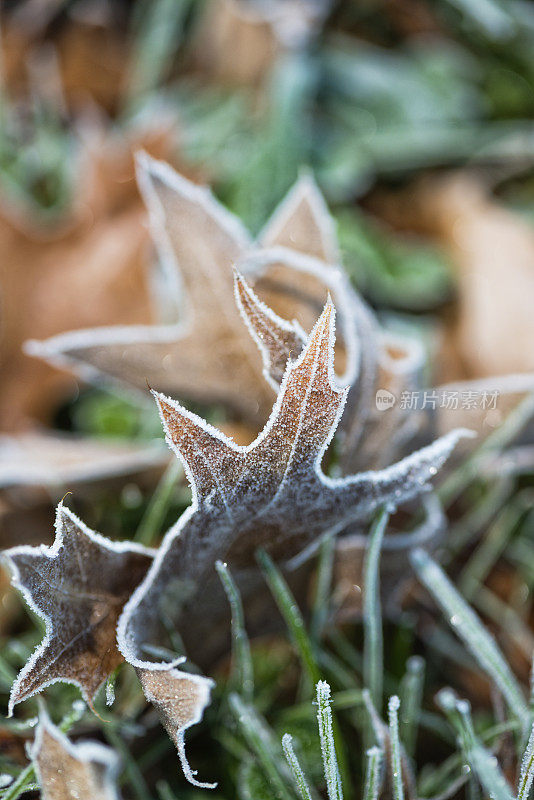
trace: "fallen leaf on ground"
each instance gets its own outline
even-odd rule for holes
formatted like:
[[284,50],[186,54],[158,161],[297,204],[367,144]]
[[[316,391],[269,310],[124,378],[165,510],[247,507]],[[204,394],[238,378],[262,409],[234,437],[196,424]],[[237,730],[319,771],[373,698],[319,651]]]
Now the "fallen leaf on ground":
[[[390,464],[402,451],[403,447],[418,429],[420,421],[415,413],[408,413],[399,401],[383,408],[378,404],[378,393],[385,393],[391,399],[399,400],[402,392],[419,388],[425,359],[423,348],[415,339],[381,332],[365,304],[354,301],[348,307],[352,324],[344,326],[347,338],[357,340],[360,353],[352,355],[343,378],[352,383],[340,432],[340,463],[345,474],[363,469],[378,468]],[[251,291],[242,277],[238,276],[236,283],[236,297],[245,320],[262,356],[265,377],[277,391],[289,358],[299,354],[308,338],[299,321],[287,322]],[[261,262],[261,276],[255,285],[279,308],[291,309],[291,293],[286,276],[295,280],[301,274],[311,293],[311,277],[335,269],[298,254],[287,254],[270,249],[249,258],[249,265]],[[316,285],[312,300],[308,296],[309,308],[313,308],[318,299]],[[359,359],[357,379],[350,381],[357,369],[349,365]],[[335,285],[336,275],[334,271],[329,277],[331,285]],[[278,286],[273,282],[272,275],[279,275]],[[344,290],[340,284],[338,294]]]
[[[37,420],[46,422],[64,398],[76,392],[76,384],[68,375],[25,355],[21,347],[26,339],[47,337],[79,324],[93,325],[115,322],[148,322],[152,317],[145,281],[145,265],[148,240],[144,224],[144,212],[135,185],[130,147],[103,135],[92,136],[86,142],[72,217],[56,232],[33,231],[21,226],[21,221],[12,219],[5,208],[0,216],[0,248],[3,254],[0,270],[0,288],[2,295],[2,334],[0,348],[0,378],[2,385],[0,404],[0,429],[12,432],[26,428]],[[143,140],[157,152],[165,151],[169,140],[160,132]]]
[[30,608],[45,621],[46,631],[44,639],[19,674],[12,688],[8,708],[11,715],[15,705],[59,680],[79,685],[84,699],[92,706],[95,695],[106,678],[124,660],[116,645],[116,625],[124,605],[145,575],[151,563],[154,551],[129,542],[113,542],[90,530],[60,502],[56,516],[56,538],[53,547],[38,547],[20,546],[3,552],[12,574],[12,584],[21,591]]
[[97,742],[85,741],[74,744],[53,724],[46,713],[41,711],[34,744],[31,749],[31,754],[41,791],[42,800],[119,800],[117,785],[119,766],[118,756],[112,749]]
[[[123,655],[140,673],[143,684],[152,675],[151,695],[156,707],[164,706],[163,722],[178,747],[183,764],[182,699],[176,709],[170,701],[181,688],[185,675],[174,670],[177,662],[162,664],[144,660],[150,646],[167,644],[166,631],[194,632],[199,638],[224,607],[214,563],[217,559],[225,560],[243,579],[241,586],[246,598],[246,581],[250,581],[257,549],[264,546],[278,562],[301,561],[324,534],[340,532],[350,522],[366,520],[382,504],[399,504],[426,491],[432,479],[465,431],[456,431],[381,472],[367,472],[340,479],[327,478],[321,470],[321,461],[341,417],[348,390],[337,387],[333,375],[334,307],[328,302],[299,358],[289,362],[273,411],[263,431],[250,446],[240,447],[196,415],[161,394],[154,392],[170,448],[182,459],[193,491],[193,503],[166,535],[149,572],[125,608],[119,622],[118,641]],[[200,701],[194,707],[201,711]]]
[[[20,4],[10,14],[6,13],[2,36],[2,43],[6,58],[5,82],[12,97],[27,90],[28,77],[27,70],[29,60],[42,47],[53,47],[62,86],[62,92],[69,107],[75,109],[92,104],[109,112],[116,112],[123,99],[124,82],[128,59],[128,44],[123,32],[114,26],[104,7],[101,8],[101,20],[97,22],[95,13],[91,22],[87,17],[83,22],[79,13],[77,21],[60,14],[60,8],[52,9],[50,4],[39,1]],[[50,25],[50,17],[64,16],[62,20],[57,19]]]
[[67,487],[72,489],[78,483],[131,474],[147,469],[164,465],[168,460],[167,452],[157,443],[140,443],[120,441],[91,439],[68,435],[56,435],[44,432],[32,432],[16,436],[0,435],[0,488],[12,486],[38,486],[50,489]]
[[328,1],[316,2],[308,0],[272,0],[268,2],[252,3],[245,0],[211,0],[200,23],[197,36],[193,43],[193,63],[217,83],[223,83],[258,86],[265,82],[274,63],[287,49],[303,47],[318,28],[328,9]]
[[[183,322],[173,325],[128,326],[68,332],[43,342],[32,342],[31,352],[74,369],[93,380],[109,378],[141,389],[146,382],[168,394],[211,403],[221,401],[255,425],[267,418],[273,397],[272,389],[280,379],[291,351],[301,347],[319,312],[328,288],[340,310],[341,341],[336,348],[336,371],[342,381],[352,384],[339,434],[341,466],[345,474],[368,468],[382,468],[409,450],[414,437],[427,429],[426,442],[433,437],[432,431],[456,427],[455,415],[439,408],[435,414],[402,402],[403,395],[414,391],[424,398],[423,371],[426,359],[422,346],[414,339],[382,331],[368,308],[352,289],[341,267],[330,262],[339,255],[334,226],[319,190],[309,175],[303,174],[254,243],[237,218],[217,203],[207,190],[190,183],[166,165],[144,157],[140,165],[140,180],[151,216],[152,233],[159,250],[167,294],[181,310]],[[262,379],[260,358],[244,327],[232,299],[231,266],[236,261],[268,307],[274,310],[285,330],[276,357],[276,380],[271,373],[267,385]],[[467,422],[479,432],[490,432],[484,415],[471,409]],[[390,406],[380,404],[384,398],[391,400]]]
[[386,199],[383,206],[385,212],[398,224],[420,230],[437,238],[449,252],[456,271],[458,291],[458,317],[451,322],[449,333],[454,339],[456,354],[455,371],[445,376],[448,382],[464,378],[479,378],[510,373],[534,372],[534,353],[531,344],[534,333],[534,320],[531,310],[531,299],[534,294],[534,227],[529,221],[491,197],[482,180],[474,174],[463,172],[421,182],[410,190],[410,202],[406,203],[406,196]]
[[[223,402],[253,422],[265,419],[272,405],[273,392],[263,379],[260,359],[254,343],[248,335],[233,300],[232,266],[263,245],[262,237],[256,244],[237,218],[215,200],[208,189],[194,185],[165,164],[143,156],[139,161],[139,183],[149,210],[151,229],[165,275],[168,296],[175,298],[181,321],[175,325],[129,326],[72,331],[44,341],[27,343],[28,352],[61,366],[74,369],[90,380],[110,378],[143,390],[146,383],[168,393],[204,402]],[[355,371],[354,356],[355,336],[353,315],[348,306],[356,297],[342,272],[314,258],[297,265],[276,263],[272,283],[283,280],[288,284],[288,272],[300,284],[300,294],[290,299],[295,317],[309,321],[309,330],[317,316],[317,292],[321,293],[319,304],[322,308],[328,286],[340,308],[346,355],[346,372]],[[335,245],[328,237],[329,218],[317,188],[308,176],[303,176],[266,229],[269,246],[286,240],[289,228],[300,232],[294,244],[323,250],[329,256]],[[307,287],[311,282],[315,288],[313,297]],[[280,247],[281,254],[290,252],[287,247]]]

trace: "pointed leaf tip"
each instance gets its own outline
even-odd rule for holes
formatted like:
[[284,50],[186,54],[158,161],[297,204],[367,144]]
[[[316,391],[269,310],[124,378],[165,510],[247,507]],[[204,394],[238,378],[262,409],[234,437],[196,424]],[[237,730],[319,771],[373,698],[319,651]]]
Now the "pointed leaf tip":
[[79,800],[92,800],[97,797],[101,800],[119,800],[117,781],[119,769],[119,759],[114,751],[98,742],[84,741],[73,744],[51,721],[45,711],[41,709],[34,742],[29,751],[41,789],[42,800],[56,800],[75,797]]
[[11,715],[14,705],[36,694],[51,683],[63,681],[78,685],[86,702],[91,706],[94,696],[106,678],[124,660],[116,648],[116,624],[124,604],[145,576],[152,561],[152,552],[135,545],[111,542],[88,528],[61,501],[56,508],[56,536],[52,547],[19,546],[6,552],[12,573],[12,583],[23,595],[28,605],[45,623],[45,636],[17,677],[12,687],[9,702],[9,711]]

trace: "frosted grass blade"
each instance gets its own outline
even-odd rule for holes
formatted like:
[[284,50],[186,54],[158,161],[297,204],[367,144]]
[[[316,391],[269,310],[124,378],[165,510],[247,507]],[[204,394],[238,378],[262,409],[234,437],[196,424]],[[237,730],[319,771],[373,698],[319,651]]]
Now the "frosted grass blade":
[[404,794],[402,774],[400,745],[399,734],[399,724],[398,715],[400,704],[399,696],[394,695],[389,699],[388,708],[388,713],[390,744],[390,753],[389,751],[391,773],[392,779],[394,800],[404,800]]
[[364,796],[364,800],[378,800],[380,788],[380,773],[383,756],[383,752],[380,748],[375,746],[367,751],[367,764],[365,785]]
[[521,689],[496,643],[475,613],[460,595],[438,564],[425,552],[419,549],[410,554],[411,562],[419,578],[441,608],[453,629],[462,640],[485,673],[497,686],[503,695],[511,712],[519,719],[524,727],[528,724],[529,712]]
[[282,739],[282,747],[288,763],[294,778],[295,783],[302,800],[313,800],[304,774],[293,748],[292,737],[289,733],[285,733]]
[[425,669],[425,662],[420,656],[413,656],[408,660],[406,672],[401,682],[400,692],[401,704],[400,724],[401,736],[407,755],[413,755],[415,746],[422,700]]
[[274,745],[273,737],[263,721],[252,706],[245,704],[237,694],[231,694],[229,700],[230,706],[251,748],[256,755],[272,787],[274,796],[280,800],[293,800],[292,794],[288,789],[279,772],[280,759]]
[[436,699],[460,735],[465,756],[482,787],[493,800],[514,800],[512,792],[498,765],[497,759],[483,745],[475,733],[470,711],[470,704],[465,700],[459,700],[452,690],[446,689],[438,693]]
[[319,681],[316,688],[317,692],[317,716],[327,790],[329,800],[343,800],[343,796],[339,769],[335,749],[330,701],[331,692],[329,684],[324,681]]
[[388,513],[384,508],[379,514],[373,524],[370,534],[368,547],[365,558],[364,569],[363,611],[364,633],[364,660],[363,665],[364,683],[369,689],[374,706],[380,712],[382,705],[383,647],[382,626],[379,581],[380,553],[385,531],[389,517]]
[[215,565],[230,605],[232,621],[232,640],[234,665],[237,675],[237,680],[243,699],[247,702],[251,702],[254,694],[254,679],[252,659],[249,642],[245,627],[243,607],[239,591],[226,564],[218,560]]
[[517,800],[528,800],[534,777],[534,725],[533,725],[521,764],[520,775],[517,790]]

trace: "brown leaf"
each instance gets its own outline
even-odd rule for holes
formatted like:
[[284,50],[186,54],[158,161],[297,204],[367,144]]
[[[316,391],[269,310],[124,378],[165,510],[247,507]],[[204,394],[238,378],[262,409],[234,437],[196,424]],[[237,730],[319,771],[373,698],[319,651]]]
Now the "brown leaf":
[[88,16],[82,22],[82,14],[75,20],[65,15],[54,25],[49,26],[50,19],[58,14],[60,3],[53,4],[35,0],[18,5],[5,20],[2,33],[2,48],[5,53],[6,70],[5,81],[11,96],[22,95],[28,87],[28,64],[40,48],[52,47],[57,60],[62,93],[70,109],[78,110],[82,106],[92,105],[113,112],[117,110],[122,100],[125,74],[128,63],[128,44],[123,31],[114,26],[111,19],[89,20]]
[[458,349],[471,377],[485,377],[517,372],[534,372],[534,353],[531,345],[534,335],[534,320],[530,302],[534,294],[534,228],[527,220],[501,206],[489,197],[474,179],[461,175],[443,184],[434,202],[439,215],[440,235],[447,244],[456,267],[459,292],[459,316],[456,332]]
[[209,4],[194,44],[193,62],[213,80],[218,83],[242,84],[249,87],[263,84],[276,60],[286,49],[303,46],[319,25],[327,9],[327,2],[319,3],[307,0],[271,0],[267,3],[254,4],[241,0],[215,0]]
[[298,356],[306,343],[306,335],[297,321],[290,323],[284,321],[265,304],[258,300],[240,274],[236,273],[235,283],[236,299],[239,308],[249,328],[250,333],[260,350],[264,367],[264,375],[266,379],[273,387],[277,391],[282,380],[289,358]]
[[116,784],[119,768],[118,757],[112,749],[97,742],[87,741],[72,744],[66,736],[52,723],[45,712],[41,711],[34,744],[30,752],[41,789],[42,800],[119,800]]
[[263,431],[251,445],[242,448],[197,416],[161,394],[154,392],[170,447],[182,459],[193,491],[193,503],[166,535],[148,575],[129,601],[119,622],[118,641],[125,658],[139,670],[160,674],[168,668],[166,683],[150,687],[158,707],[163,705],[165,725],[183,737],[180,716],[169,702],[180,689],[183,673],[175,674],[174,665],[155,664],[145,660],[149,645],[166,643],[166,630],[194,630],[197,638],[207,631],[221,611],[220,586],[213,566],[217,558],[228,562],[248,583],[248,591],[255,586],[250,571],[255,565],[255,551],[263,546],[282,564],[297,556],[302,560],[323,534],[340,532],[350,522],[367,519],[382,504],[397,504],[422,494],[463,433],[457,431],[382,472],[368,472],[340,479],[327,478],[321,470],[321,460],[339,422],[348,390],[336,386],[333,373],[334,307],[328,302],[299,357],[288,364],[273,411]]
[[116,625],[124,604],[144,577],[152,559],[153,551],[132,543],[111,542],[88,528],[60,502],[56,517],[56,538],[53,547],[37,547],[21,546],[3,552],[12,573],[12,582],[22,593],[31,609],[45,620],[46,630],[44,639],[19,674],[12,688],[9,701],[9,714],[13,713],[14,705],[28,698],[54,682],[65,681],[78,685],[85,700],[92,706],[95,695],[105,679],[124,660],[116,647]]
[[[10,205],[0,216],[0,246],[3,256],[0,268],[0,290],[2,294],[2,335],[0,341],[0,379],[2,383],[2,395],[0,399],[0,429],[12,432],[26,427],[37,419],[46,422],[66,396],[74,394],[78,388],[71,377],[27,356],[21,348],[27,338],[45,338],[77,325],[98,325],[115,322],[147,323],[152,317],[145,285],[145,266],[147,242],[143,208],[133,178],[133,163],[129,146],[115,142],[107,136],[90,137],[83,143],[80,172],[72,215],[59,230],[49,232],[31,230],[25,220],[14,219]],[[164,152],[169,143],[149,135],[150,145],[158,152]]]
[[91,439],[65,433],[55,434],[42,431],[35,431],[12,436],[0,435],[0,550],[22,544],[49,543],[53,517],[53,506],[69,491],[75,491],[79,501],[94,504],[95,493],[120,492],[127,481],[135,480],[141,491],[153,488],[170,457],[162,442],[129,442],[111,439]]
[[[359,370],[349,392],[342,428],[340,459],[344,473],[388,465],[397,457],[408,440],[417,432],[420,422],[417,413],[408,413],[398,401],[402,392],[419,389],[424,363],[424,350],[415,339],[381,332],[363,303],[352,302],[349,306],[353,324],[345,326],[347,340],[359,339]],[[262,354],[265,377],[276,389],[279,385],[289,358],[299,354],[307,338],[298,321],[288,322],[276,314],[249,289],[239,275],[236,282],[236,297],[248,327]],[[278,306],[290,303],[291,293],[288,283],[295,276],[303,256],[277,254],[269,249],[251,260],[261,263],[264,270],[257,284]],[[379,392],[385,392],[395,401],[392,406],[381,407],[377,401]],[[270,281],[274,271],[278,277],[278,286],[274,288]],[[349,366],[344,378],[348,380],[355,370]],[[317,274],[333,269],[325,265]],[[333,273],[330,277],[331,284],[335,286]],[[302,282],[312,275],[311,270]],[[349,365],[354,358],[351,353]],[[341,285],[337,294],[342,294]]]
[[215,788],[216,784],[200,782],[195,779],[197,772],[192,770],[186,758],[184,734],[188,728],[199,722],[210,699],[210,692],[213,682],[199,675],[184,673],[174,668],[165,670],[135,668],[147,700],[154,705],[169,736],[176,746],[184,774],[192,784],[204,788]]
[[0,435],[0,489],[15,486],[28,486],[45,487],[49,490],[73,488],[76,484],[136,473],[150,468],[163,466],[168,460],[165,450],[156,443],[133,443],[122,441],[90,439],[67,435],[55,435],[43,432],[34,432],[14,436]]
[[311,175],[303,171],[298,180],[275,211],[259,236],[259,242],[263,248],[280,246],[301,252],[329,264],[340,264],[340,252],[335,225],[324,199]]
[[530,300],[534,291],[534,230],[530,222],[492,198],[482,180],[476,174],[465,171],[421,181],[410,188],[409,194],[386,198],[380,209],[397,225],[430,234],[441,242],[448,252],[455,268],[459,294],[457,319],[450,322],[449,333],[454,337],[455,359],[443,380],[452,381],[534,371],[534,356],[530,344],[534,331]]
[[[263,380],[260,359],[233,301],[231,267],[258,248],[238,219],[217,202],[206,188],[196,186],[175,172],[167,164],[140,157],[139,182],[149,210],[152,233],[166,277],[167,292],[181,310],[181,322],[173,325],[133,326],[73,331],[42,342],[30,342],[29,351],[54,363],[73,368],[87,378],[106,377],[143,389],[147,382],[163,391],[206,402],[223,402],[254,422],[267,416],[273,401],[272,389]],[[332,223],[319,218],[326,211],[317,189],[309,177],[303,176],[276,214],[268,238],[272,243],[290,227],[303,233],[295,244],[332,250],[333,244],[325,232]],[[311,328],[316,317],[317,291],[321,308],[328,288],[343,311],[354,296],[347,279],[339,270],[325,270],[323,262],[312,258],[294,268],[295,277],[303,291],[291,301],[295,316],[305,319]],[[346,359],[352,369],[353,332],[344,332],[353,322],[348,307],[342,318],[345,343],[351,354]],[[312,298],[305,288],[311,282],[316,290]],[[285,247],[279,247],[281,253],[292,253]],[[288,271],[284,264],[283,270],[286,283]]]

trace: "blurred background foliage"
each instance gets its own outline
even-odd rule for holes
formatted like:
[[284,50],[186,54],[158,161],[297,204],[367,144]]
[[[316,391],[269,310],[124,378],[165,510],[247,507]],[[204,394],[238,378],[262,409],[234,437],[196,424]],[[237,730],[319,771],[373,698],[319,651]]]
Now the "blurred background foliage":
[[[147,441],[162,435],[156,413],[125,399],[80,386],[71,378],[22,354],[22,341],[82,326],[147,321],[149,312],[143,264],[155,257],[145,230],[145,214],[135,186],[131,152],[142,146],[195,180],[211,184],[217,195],[256,235],[303,168],[312,170],[336,219],[344,264],[353,282],[385,322],[424,333],[436,381],[533,369],[534,211],[534,5],[526,0],[282,0],[262,3],[228,0],[3,0],[0,61],[0,287],[2,309],[0,430],[14,432],[39,424],[92,436]],[[461,587],[500,638],[516,673],[526,684],[532,641],[532,452],[525,468],[470,478],[465,495],[454,498],[449,559],[464,577]],[[452,797],[467,784],[470,799],[480,796],[473,780],[463,771],[464,755],[455,747],[456,734],[432,704],[432,691],[450,681],[474,703],[478,733],[507,764],[515,763],[519,737],[513,720],[504,720],[499,699],[492,698],[472,655],[458,644],[420,589],[413,590],[423,610],[403,612],[385,629],[385,691],[407,690],[406,663],[410,656],[426,657],[426,701],[416,760],[420,771],[415,797]],[[254,730],[266,736],[266,751],[254,752],[246,716],[217,703],[208,713],[208,725],[192,743],[191,760],[204,774],[221,776],[221,797],[269,798],[269,763],[279,770],[281,733],[293,732],[310,779],[323,791],[315,719],[298,656],[283,637],[253,648],[256,683]],[[172,747],[150,711],[137,723],[144,702],[128,668],[117,679],[117,703],[100,735],[122,751],[124,795],[140,799],[204,796],[179,787]],[[102,488],[78,500],[88,523],[112,536],[143,535],[150,526],[153,541],[189,503],[188,489],[167,474],[151,502],[154,484]],[[361,625],[325,633],[315,645],[322,670],[334,687],[334,704],[347,743],[369,726],[362,703]],[[0,682],[4,693],[40,636],[11,595],[5,602]],[[0,733],[0,764],[12,774],[24,760],[19,738],[31,735],[31,725],[3,723]],[[481,309],[468,277],[492,269],[493,303]],[[55,685],[49,698],[56,720],[67,713],[76,691]],[[345,796],[359,796],[365,761],[351,760]],[[200,409],[215,425],[225,421],[220,408]],[[79,731],[95,733],[95,719],[87,714]],[[510,334],[516,319],[522,321],[521,336]],[[223,741],[214,745],[208,727]]]
[[[402,0],[239,2],[235,0],[140,0],[134,3],[119,2],[9,0],[3,6],[1,66],[0,144],[0,194],[3,238],[8,262],[11,249],[52,239],[57,245],[56,273],[73,254],[89,263],[90,233],[98,223],[114,225],[118,213],[139,207],[129,153],[143,145],[198,181],[210,183],[217,194],[256,234],[302,169],[312,169],[337,221],[344,263],[356,286],[379,312],[435,313],[450,326],[451,302],[460,289],[454,249],[456,207],[441,210],[442,176],[464,174],[476,186],[527,220],[532,212],[534,14],[530,3],[493,0]],[[25,426],[28,418],[43,418],[67,400],[73,388],[23,357],[22,368],[53,385],[54,398],[48,410],[28,396],[20,416],[0,411],[2,428]],[[82,324],[105,324],[146,318],[146,295],[141,288],[129,302],[129,312],[112,304],[100,311],[89,301]],[[88,411],[56,416],[56,422],[123,435],[125,419],[112,428],[109,401],[103,400],[101,421],[91,398]],[[452,372],[445,370],[442,379],[489,373],[459,351]],[[79,326],[46,310],[48,298],[41,301],[46,335]],[[4,334],[3,350],[17,349],[30,334],[15,320]],[[10,274],[3,279],[6,306],[20,288]],[[421,181],[434,179],[428,208],[421,208]],[[67,296],[75,269],[69,265],[61,279]],[[447,231],[442,219],[447,213],[451,223]],[[26,251],[25,261],[41,258]],[[21,234],[13,241],[13,227]]]

